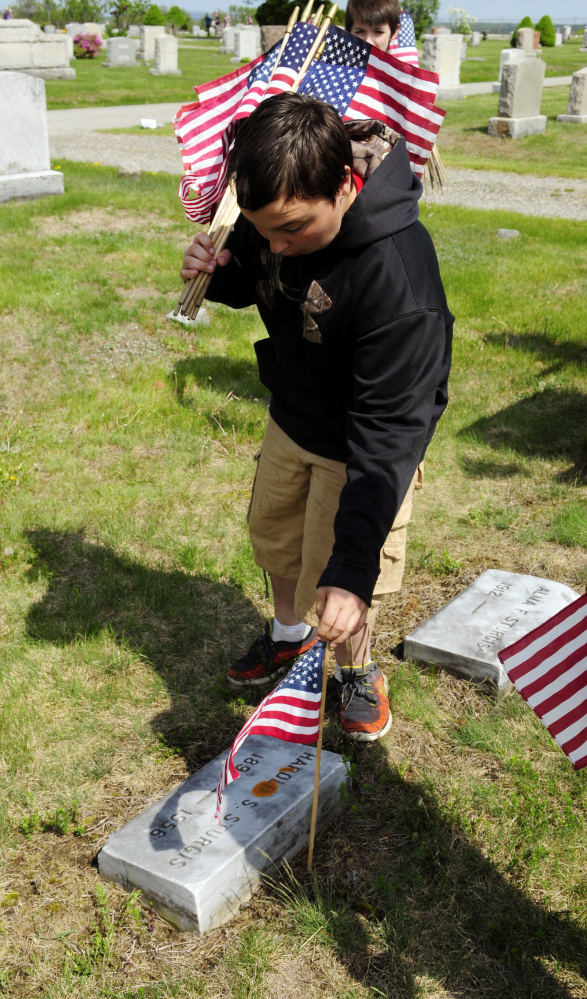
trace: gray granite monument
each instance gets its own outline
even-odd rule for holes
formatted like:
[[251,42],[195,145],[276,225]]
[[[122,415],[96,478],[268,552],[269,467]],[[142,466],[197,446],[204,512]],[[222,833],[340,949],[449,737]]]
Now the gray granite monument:
[[585,27],[583,35],[582,45],[579,50],[579,52],[583,52],[581,53],[587,52],[587,27]]
[[547,117],[540,114],[540,109],[545,70],[545,64],[542,60],[525,58],[520,62],[504,66],[499,98],[498,115],[489,119],[488,130],[489,135],[516,139],[527,135],[544,133],[546,127]]
[[557,120],[564,123],[577,124],[587,124],[587,66],[574,73],[572,79],[567,110],[566,114],[558,115]]
[[235,50],[235,39],[236,29],[233,27],[227,27],[223,29],[222,38],[222,44],[218,51],[222,54],[233,54]]
[[[314,784],[316,749],[312,746],[288,743],[268,737],[250,736],[241,747],[235,763],[242,776],[224,790],[220,821],[215,818],[217,785],[226,752],[195,773],[140,816],[112,835],[98,855],[99,873],[130,890],[138,889],[162,916],[181,930],[204,933],[231,919],[254,892],[264,873],[272,874],[287,859],[291,859],[308,844]],[[318,829],[322,828],[345,807],[340,788],[350,780],[342,757],[323,751],[321,760]]]
[[421,663],[438,665],[458,675],[476,682],[488,682],[500,691],[510,688],[510,682],[497,656],[500,651],[522,637],[576,599],[579,595],[565,585],[538,577],[495,570],[488,570],[429,619],[407,636],[404,642],[404,657]]
[[107,60],[101,64],[106,67],[137,66],[137,53],[139,46],[139,42],[137,38],[119,37],[111,37],[106,41],[107,55]]
[[267,53],[273,45],[282,39],[285,33],[285,25],[265,25],[261,27],[261,48],[263,53]]
[[164,26],[140,25],[140,48],[137,56],[144,61],[154,61],[155,55],[155,39],[160,36],[166,33]]
[[3,140],[0,144],[0,202],[18,198],[31,198],[64,193],[64,181],[62,173],[51,169],[49,149],[45,89],[44,80],[17,72],[0,72],[0,134]]

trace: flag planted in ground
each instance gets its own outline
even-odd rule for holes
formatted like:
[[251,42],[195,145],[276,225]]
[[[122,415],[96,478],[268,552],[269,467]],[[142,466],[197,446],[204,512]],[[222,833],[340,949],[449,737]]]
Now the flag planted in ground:
[[[405,137],[412,169],[421,176],[446,112],[434,106],[438,83],[438,75],[403,62],[335,26],[330,26],[325,39],[325,48],[319,60],[314,59],[297,92],[311,95],[334,106],[343,120],[378,119]],[[263,98],[290,90],[317,35],[316,26],[299,22],[294,27],[274,74],[281,43],[277,43],[267,54],[215,81],[196,87],[200,101],[180,107],[174,124],[186,171],[180,182],[180,195],[189,219],[200,223],[209,222],[213,208],[225,191],[228,155],[235,136],[237,123],[252,112]]]
[[497,654],[510,679],[550,732],[577,770],[587,767],[587,593],[515,643]]
[[400,17],[399,31],[388,47],[388,53],[394,56],[398,59],[418,67],[418,55],[417,51],[414,24],[411,16],[405,12],[401,12]]
[[298,660],[273,691],[266,696],[245,724],[235,739],[225,762],[217,789],[217,815],[220,808],[224,788],[240,776],[235,764],[235,758],[247,736],[257,734],[264,735],[290,742],[308,744],[316,742],[318,737],[323,668],[326,644],[319,641]]

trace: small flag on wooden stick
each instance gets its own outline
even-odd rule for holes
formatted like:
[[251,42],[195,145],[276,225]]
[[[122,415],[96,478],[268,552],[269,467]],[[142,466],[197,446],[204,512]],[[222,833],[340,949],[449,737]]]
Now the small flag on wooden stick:
[[235,764],[235,757],[248,735],[259,734],[290,742],[308,744],[316,742],[319,734],[319,724],[323,685],[322,681],[326,643],[318,642],[296,662],[276,688],[268,694],[247,721],[235,739],[225,762],[217,789],[217,816],[220,809],[224,787],[240,776]]
[[587,766],[587,593],[524,637],[497,654],[510,679],[571,761],[576,771]]

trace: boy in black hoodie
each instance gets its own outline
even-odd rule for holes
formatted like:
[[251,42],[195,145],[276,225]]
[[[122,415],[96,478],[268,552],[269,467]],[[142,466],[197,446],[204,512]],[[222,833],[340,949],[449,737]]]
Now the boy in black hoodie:
[[185,281],[200,271],[214,272],[207,298],[237,308],[256,303],[269,336],[255,344],[261,382],[271,391],[270,417],[257,468],[248,519],[255,561],[270,575],[276,616],[227,676],[233,685],[272,683],[320,637],[335,645],[342,730],[352,738],[367,742],[382,737],[392,725],[384,678],[369,655],[374,619],[383,594],[400,588],[405,560],[405,538],[414,489],[421,485],[421,462],[446,402],[453,318],[447,306],[433,245],[425,228],[417,221],[421,184],[411,171],[404,139],[376,120],[342,123],[334,108],[310,97],[284,93],[264,101],[240,127],[228,165],[242,213],[225,249],[214,259],[211,238],[200,232],[187,250],[181,274]]

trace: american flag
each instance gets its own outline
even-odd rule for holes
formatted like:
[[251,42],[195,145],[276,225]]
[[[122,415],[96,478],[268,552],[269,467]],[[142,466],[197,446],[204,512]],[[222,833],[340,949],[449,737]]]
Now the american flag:
[[513,683],[544,724],[571,761],[576,771],[587,766],[587,594],[585,594],[527,635],[497,654]]
[[417,67],[419,65],[414,26],[412,18],[409,13],[403,12],[400,15],[399,30],[397,34],[391,41],[387,51],[396,58],[402,61]]
[[326,643],[318,642],[298,660],[279,684],[261,703],[247,721],[235,739],[225,762],[217,789],[217,816],[221,805],[223,789],[240,776],[234,761],[237,754],[247,736],[255,734],[265,735],[289,742],[308,744],[316,742],[318,737],[319,719],[322,685],[322,675]]
[[[334,106],[343,120],[378,119],[405,136],[413,171],[420,177],[446,112],[433,106],[438,84],[438,75],[400,61],[332,25],[328,30],[324,52],[319,61],[314,61],[299,88],[300,93],[309,94]],[[273,79],[267,85],[280,48],[279,42],[267,54],[215,81],[195,88],[201,100],[181,107],[174,121],[186,172],[180,182],[180,196],[189,219],[201,223],[209,221],[214,206],[225,191],[228,154],[234,139],[237,122],[250,114],[262,99],[290,89],[317,34],[316,26],[299,22],[294,28]]]

